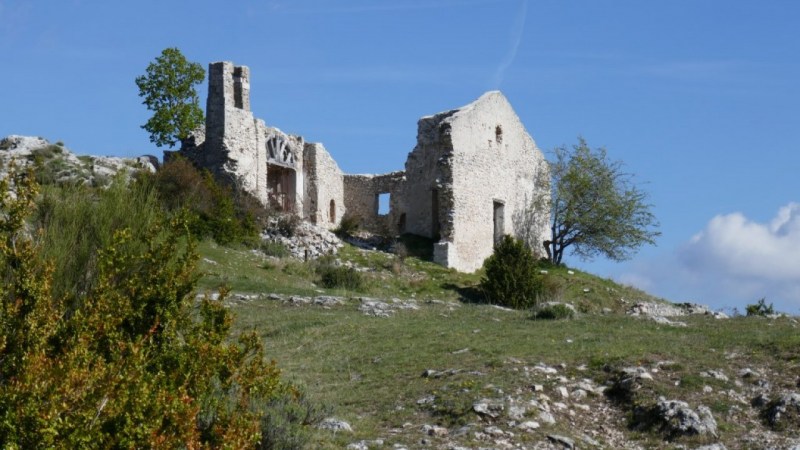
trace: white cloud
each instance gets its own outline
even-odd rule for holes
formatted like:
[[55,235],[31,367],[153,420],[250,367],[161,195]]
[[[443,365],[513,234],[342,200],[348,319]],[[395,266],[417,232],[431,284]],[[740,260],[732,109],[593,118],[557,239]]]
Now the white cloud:
[[800,283],[800,203],[790,203],[780,209],[775,217],[768,223],[759,223],[751,220],[740,213],[718,215],[680,251],[680,260],[690,267],[707,271],[712,269],[716,272],[732,277],[773,282]]
[[779,209],[772,220],[764,222],[755,221],[740,213],[719,215],[711,219],[704,228],[678,249],[665,255],[633,262],[613,278],[673,301],[690,301],[707,304],[714,308],[737,308],[741,313],[746,306],[764,297],[780,311],[796,314],[800,313],[800,203],[789,203]]

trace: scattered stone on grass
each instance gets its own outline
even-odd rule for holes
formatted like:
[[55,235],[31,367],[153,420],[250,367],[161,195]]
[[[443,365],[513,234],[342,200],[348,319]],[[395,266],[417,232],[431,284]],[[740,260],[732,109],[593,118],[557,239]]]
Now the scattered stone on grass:
[[348,422],[331,417],[323,420],[317,425],[319,429],[327,430],[335,432],[342,431],[351,432],[353,431],[351,426]]

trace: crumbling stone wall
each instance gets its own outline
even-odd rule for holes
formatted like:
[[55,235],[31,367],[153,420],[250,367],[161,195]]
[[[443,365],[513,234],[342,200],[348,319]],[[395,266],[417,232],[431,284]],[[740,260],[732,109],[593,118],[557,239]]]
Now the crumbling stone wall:
[[455,110],[421,118],[418,122],[417,145],[408,156],[405,168],[407,181],[405,189],[406,221],[406,232],[439,240],[449,240],[452,236],[453,201],[452,167],[453,149],[450,136],[450,127],[444,121],[458,111]]
[[[488,92],[475,102],[460,109],[421,119],[419,123],[418,145],[409,157],[406,167],[408,186],[406,204],[419,206],[419,210],[408,212],[409,224],[416,233],[439,239],[434,248],[434,260],[446,266],[469,272],[477,270],[492,252],[495,239],[504,234],[515,234],[515,213],[529,207],[535,191],[534,181],[540,172],[548,170],[544,157],[526,131],[505,97],[499,92]],[[437,212],[439,229],[438,237],[435,232]],[[432,196],[426,189],[429,185],[435,191]],[[543,240],[546,230],[542,229],[539,233]],[[541,255],[542,247],[532,249]],[[430,225],[426,224],[426,212],[430,220]]]
[[[347,214],[359,219],[360,226],[364,229],[379,233],[385,233],[396,234],[400,232],[399,227],[400,216],[405,210],[405,201],[404,189],[405,181],[404,172],[398,171],[387,174],[379,175],[344,175],[344,198]],[[385,214],[379,214],[379,198],[380,194],[389,194],[389,211]]]
[[345,213],[344,178],[341,169],[322,144],[314,143],[306,143],[304,150],[304,160],[306,175],[306,196],[304,216],[313,223],[326,228],[332,229],[337,227]]
[[[548,168],[543,156],[501,92],[488,92],[466,107],[421,118],[418,123],[417,145],[409,154],[404,171],[380,175],[345,175],[321,144],[306,143],[301,136],[289,135],[254,118],[250,108],[250,73],[248,68],[227,62],[210,63],[206,127],[184,141],[180,152],[200,166],[210,169],[217,177],[250,192],[263,202],[297,213],[307,220],[328,228],[337,227],[345,213],[358,217],[364,229],[391,234],[411,233],[434,239],[434,261],[461,271],[475,271],[492,252],[495,240],[504,234],[520,234],[520,213],[530,207],[536,193],[547,193],[547,186],[536,183],[549,177]],[[546,222],[526,235],[535,243],[543,241],[546,235]],[[385,215],[378,212],[378,196],[384,193],[390,194],[389,210]],[[534,251],[542,253],[542,245],[534,245]]]
[[260,132],[263,142],[255,151],[263,155],[262,159],[266,161],[266,191],[268,203],[271,207],[284,212],[293,212],[299,215],[303,215],[306,190],[305,186],[306,180],[304,151],[306,146],[303,137],[295,135],[289,135],[276,128],[263,126]]
[[249,92],[249,68],[242,66],[235,66],[228,61],[209,64],[209,89],[206,108],[206,122],[204,130],[199,130],[182,145],[181,153],[199,166],[209,169],[216,177],[225,182],[247,190],[266,203],[266,167],[263,153],[256,150],[263,145],[265,123],[255,119],[250,109]]

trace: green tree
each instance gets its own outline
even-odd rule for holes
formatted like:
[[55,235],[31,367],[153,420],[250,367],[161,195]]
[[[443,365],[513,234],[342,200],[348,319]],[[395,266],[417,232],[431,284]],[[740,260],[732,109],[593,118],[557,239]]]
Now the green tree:
[[[622,162],[609,160],[605,148],[592,150],[583,138],[579,137],[578,144],[568,148],[564,146],[558,147],[553,151],[555,159],[551,163],[551,181],[548,201],[550,206],[550,236],[543,243],[551,262],[561,264],[566,249],[572,248],[572,253],[584,259],[591,259],[598,255],[617,261],[629,259],[642,244],[653,244],[660,233],[656,230],[658,223],[647,200],[647,194],[633,183],[633,176],[623,171]],[[541,197],[534,204],[543,202]],[[538,208],[540,212],[548,208]]]
[[542,289],[542,279],[537,270],[535,258],[530,248],[521,240],[505,235],[501,241],[496,245],[494,252],[484,263],[485,275],[481,281],[480,287],[484,294],[491,303],[518,309],[532,307],[538,302]]
[[199,98],[194,86],[204,81],[205,73],[200,64],[187,61],[178,48],[167,48],[147,67],[146,74],[137,77],[135,81],[139,89],[139,95],[144,98],[143,103],[149,110],[153,111],[153,115],[142,128],[150,133],[150,141],[159,146],[168,145],[172,148],[176,142],[189,136],[191,132],[204,122],[203,112],[199,105]]

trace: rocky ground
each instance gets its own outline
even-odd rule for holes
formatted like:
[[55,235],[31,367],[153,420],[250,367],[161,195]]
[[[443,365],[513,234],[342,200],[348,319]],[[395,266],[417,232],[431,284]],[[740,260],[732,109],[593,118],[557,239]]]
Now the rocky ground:
[[[425,395],[396,405],[398,411],[413,409],[417,420],[383,430],[367,439],[354,439],[345,446],[349,449],[360,450],[377,448],[496,449],[564,449],[587,448],[630,449],[663,448],[700,449],[800,449],[800,366],[796,362],[788,372],[752,365],[747,355],[727,351],[724,355],[725,365],[700,369],[691,374],[676,375],[679,364],[669,360],[644,360],[635,365],[606,364],[599,368],[591,361],[575,364],[550,365],[512,358],[503,361],[503,368],[514,373],[512,385],[494,386],[489,372],[458,367],[430,367],[419,374],[420,380],[436,383],[438,387]],[[463,307],[462,302],[355,296],[260,294],[233,293],[226,301],[231,308],[262,302],[273,302],[292,308],[353,309],[376,320],[390,320],[398,314],[423,313],[426,308],[443,308],[451,312]],[[635,323],[647,321],[678,330],[692,328],[687,319],[693,316],[709,316],[712,322],[729,320],[728,316],[697,304],[676,304],[640,301],[630,302],[625,314]],[[303,258],[303,249],[312,248],[312,256],[334,252],[341,244],[335,236],[326,231],[306,227],[293,238],[267,236],[288,246],[295,257]],[[358,425],[330,416],[318,425],[323,431],[345,436],[358,430]],[[765,326],[778,319],[788,320],[797,328],[797,318],[763,318]],[[692,389],[671,389],[692,382]],[[483,386],[478,397],[474,386]],[[454,352],[470,352],[469,347]]]
[[131,174],[138,170],[155,171],[158,165],[158,159],[152,156],[143,156],[136,158],[128,158],[97,156],[79,156],[75,154],[59,142],[53,143],[41,137],[10,135],[0,140],[0,177],[4,177],[12,160],[19,167],[37,166],[37,176],[42,181],[47,182],[77,184],[87,184],[97,186],[106,185],[117,174],[121,172]]
[[[397,404],[398,409],[418,409],[420,421],[404,423],[401,427],[387,429],[372,438],[355,440],[347,445],[348,449],[396,448],[477,449],[564,449],[587,448],[630,449],[660,448],[711,449],[753,448],[800,449],[800,377],[795,373],[775,373],[768,368],[748,366],[743,355],[725,354],[729,366],[708,368],[695,374],[698,380],[697,393],[681,399],[656,395],[675,382],[671,361],[650,361],[634,366],[591,367],[591,361],[576,366],[536,364],[511,358],[503,362],[506,369],[515,372],[514,386],[494,387],[488,373],[454,367],[432,367],[419,374],[420,379],[465,387],[463,393],[447,389],[433,391],[408,403]],[[418,301],[414,299],[382,299],[365,297],[309,296],[233,293],[226,302],[232,307],[261,302],[277,302],[292,308],[354,308],[375,320],[389,320],[402,310],[411,314],[435,306],[456,310],[463,307],[462,303],[449,301]],[[661,305],[636,303],[629,311],[632,321],[668,317],[654,314],[713,314],[699,305],[678,305],[666,310]],[[330,416],[318,427],[340,435],[351,433],[359,426]],[[473,385],[488,385],[479,398],[471,397],[466,405],[458,399]],[[719,427],[720,419],[738,424],[735,430]],[[458,415],[458,420],[448,420],[448,415]],[[719,404],[732,405],[723,410]]]

